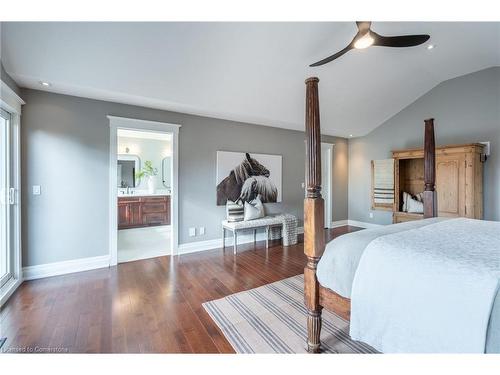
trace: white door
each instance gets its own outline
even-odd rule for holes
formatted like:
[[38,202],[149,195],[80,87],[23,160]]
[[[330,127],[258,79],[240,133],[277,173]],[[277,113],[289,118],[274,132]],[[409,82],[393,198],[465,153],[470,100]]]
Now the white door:
[[10,253],[11,249],[9,237],[10,229],[9,223],[10,221],[10,194],[9,183],[10,177],[9,144],[10,114],[2,109],[0,109],[0,288],[6,284],[12,277],[12,262],[13,257]]
[[322,194],[324,201],[325,205],[324,214],[325,228],[330,228],[332,221],[332,168],[333,148],[333,144],[323,143],[321,145],[321,158],[322,180]]

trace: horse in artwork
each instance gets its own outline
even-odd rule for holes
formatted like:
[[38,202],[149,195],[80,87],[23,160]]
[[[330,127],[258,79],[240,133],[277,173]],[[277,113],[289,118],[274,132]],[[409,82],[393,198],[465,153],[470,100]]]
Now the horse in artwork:
[[240,200],[250,202],[260,195],[260,199],[262,203],[273,203],[277,202],[278,193],[278,189],[274,184],[268,177],[262,176],[250,176],[244,183],[241,189]]
[[270,174],[270,172],[265,166],[261,164],[255,159],[251,157],[249,153],[246,153],[243,161],[231,171],[229,175],[220,182],[217,186],[217,205],[225,205],[228,199],[235,202],[240,199],[242,188],[247,179],[253,176],[262,176],[268,178]]

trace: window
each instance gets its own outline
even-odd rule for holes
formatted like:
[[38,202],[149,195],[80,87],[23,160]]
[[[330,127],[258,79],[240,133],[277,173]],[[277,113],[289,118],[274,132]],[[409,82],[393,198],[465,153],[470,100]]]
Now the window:
[[10,253],[11,248],[9,234],[10,230],[9,226],[10,218],[10,183],[9,143],[10,113],[2,109],[0,112],[0,287],[3,287],[12,277],[11,269],[12,269],[11,261],[13,258]]
[[21,107],[24,103],[21,98],[4,83],[0,81],[0,307],[22,282],[21,251],[20,226],[21,218],[20,193],[20,123]]

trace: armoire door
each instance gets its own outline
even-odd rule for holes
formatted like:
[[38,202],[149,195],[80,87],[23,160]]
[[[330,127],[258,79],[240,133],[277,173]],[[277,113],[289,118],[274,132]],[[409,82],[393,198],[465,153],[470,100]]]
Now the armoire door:
[[455,154],[453,155],[447,155],[439,156],[436,161],[436,181],[437,203],[438,216],[451,217],[461,217],[466,216],[465,207],[465,154]]

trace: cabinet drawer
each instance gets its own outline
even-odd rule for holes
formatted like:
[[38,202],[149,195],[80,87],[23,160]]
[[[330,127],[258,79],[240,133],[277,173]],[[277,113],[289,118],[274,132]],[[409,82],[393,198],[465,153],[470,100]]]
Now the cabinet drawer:
[[167,204],[164,202],[160,202],[156,203],[143,203],[142,207],[142,211],[144,214],[153,213],[163,213],[167,211]]
[[141,198],[141,201],[144,203],[151,203],[166,202],[167,198],[166,196],[158,196],[156,197],[145,197]]
[[143,213],[143,224],[145,225],[166,224],[167,224],[167,216],[165,212],[163,213]]
[[118,202],[119,206],[121,204],[134,203],[138,203],[140,202],[140,198],[138,197],[118,197]]

